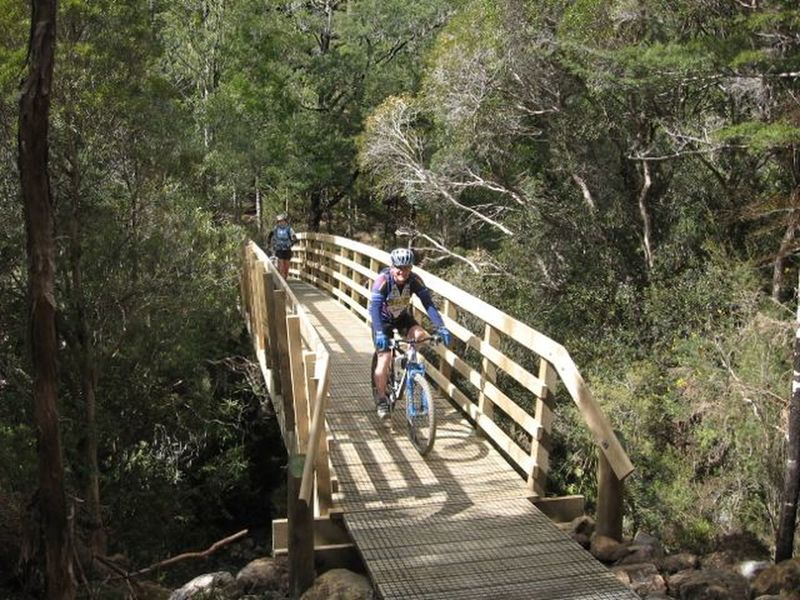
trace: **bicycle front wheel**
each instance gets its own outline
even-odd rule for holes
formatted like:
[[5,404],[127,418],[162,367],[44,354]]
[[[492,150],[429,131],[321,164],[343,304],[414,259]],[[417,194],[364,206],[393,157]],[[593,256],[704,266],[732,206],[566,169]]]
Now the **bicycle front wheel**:
[[409,435],[412,442],[422,456],[428,454],[433,446],[436,433],[436,413],[434,400],[428,383],[422,373],[414,373],[411,377],[409,394],[406,399],[406,412],[409,428]]

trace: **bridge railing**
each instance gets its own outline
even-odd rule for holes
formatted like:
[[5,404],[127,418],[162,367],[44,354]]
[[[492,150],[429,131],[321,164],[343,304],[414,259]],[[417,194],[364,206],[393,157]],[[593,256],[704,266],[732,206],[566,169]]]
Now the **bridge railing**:
[[331,480],[328,460],[325,427],[325,405],[330,378],[329,367],[329,353],[302,306],[266,254],[252,241],[243,246],[241,276],[240,280],[243,316],[249,330],[257,359],[273,405],[289,457],[289,479],[296,481],[300,488],[294,492],[318,516],[328,515],[331,507]]
[[[595,400],[573,361],[563,346],[527,325],[470,294],[424,270],[416,268],[430,290],[442,298],[439,307],[447,327],[461,343],[449,348],[436,346],[437,360],[426,365],[428,374],[437,385],[509,458],[526,477],[532,495],[544,497],[549,461],[553,415],[553,391],[559,379],[579,409],[600,450],[601,468],[617,476],[610,488],[601,481],[600,495],[615,494],[617,498],[598,498],[599,504],[621,504],[621,486],[616,486],[633,471],[633,467],[602,410]],[[372,284],[382,268],[388,265],[389,254],[364,244],[343,237],[314,233],[301,233],[292,263],[292,273],[327,291],[368,323],[372,320],[367,307]],[[526,408],[514,401],[512,389],[521,387],[533,403]],[[513,353],[527,358],[516,360],[502,349],[515,346],[523,351]],[[415,310],[421,319],[424,314],[422,304],[415,298]]]

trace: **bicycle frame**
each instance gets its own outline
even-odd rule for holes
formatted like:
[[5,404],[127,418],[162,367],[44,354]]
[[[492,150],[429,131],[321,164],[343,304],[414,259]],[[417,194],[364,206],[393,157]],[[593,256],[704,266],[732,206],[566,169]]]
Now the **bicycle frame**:
[[[404,390],[407,398],[413,397],[413,375],[420,374],[424,377],[425,367],[418,358],[417,345],[431,342],[438,343],[439,337],[434,335],[421,340],[405,340],[397,338],[392,339],[390,343],[391,359],[388,387],[392,390],[391,399],[392,409]],[[406,410],[410,417],[416,415],[415,408],[412,403],[406,401]],[[397,363],[400,358],[400,370],[401,374],[398,381],[397,376]],[[407,346],[407,350],[402,349],[403,344]]]

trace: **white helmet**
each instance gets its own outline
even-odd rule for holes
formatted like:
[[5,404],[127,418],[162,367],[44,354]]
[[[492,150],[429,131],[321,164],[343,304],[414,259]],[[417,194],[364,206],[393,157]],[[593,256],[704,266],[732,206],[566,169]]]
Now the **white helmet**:
[[414,263],[414,254],[409,248],[395,248],[390,254],[392,266],[397,267],[412,266]]

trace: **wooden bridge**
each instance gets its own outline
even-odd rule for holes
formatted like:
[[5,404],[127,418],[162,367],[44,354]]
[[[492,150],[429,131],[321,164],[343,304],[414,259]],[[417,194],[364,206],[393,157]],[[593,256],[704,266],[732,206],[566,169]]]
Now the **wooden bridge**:
[[[638,598],[555,524],[583,513],[582,497],[548,498],[545,490],[556,384],[560,381],[580,409],[601,451],[597,531],[616,538],[621,534],[621,482],[634,469],[565,349],[530,327],[431,274],[417,269],[433,293],[455,341],[449,348],[437,347],[425,359],[427,373],[437,389],[438,430],[434,449],[423,459],[408,440],[402,411],[396,411],[388,423],[377,419],[369,382],[372,347],[367,306],[372,281],[389,259],[386,253],[348,239],[320,234],[300,234],[287,284],[258,246],[251,242],[243,247],[241,284],[242,308],[289,455],[289,516],[272,524],[275,552],[289,551],[293,593],[298,595],[311,584],[316,566],[349,557],[363,565],[381,598],[468,598],[585,599]],[[421,305],[415,303],[418,321],[425,323]]]

